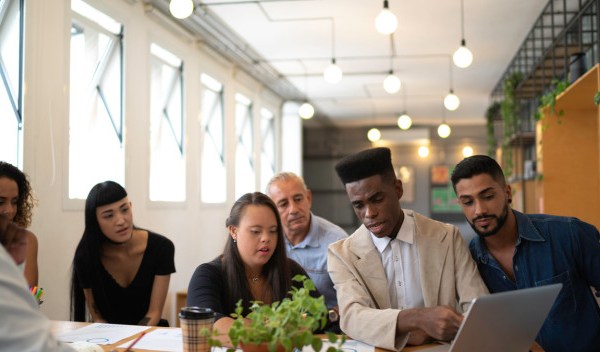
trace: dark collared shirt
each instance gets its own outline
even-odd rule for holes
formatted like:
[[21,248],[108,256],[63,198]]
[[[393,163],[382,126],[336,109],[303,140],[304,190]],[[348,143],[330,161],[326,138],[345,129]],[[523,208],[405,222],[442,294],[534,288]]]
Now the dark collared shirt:
[[482,277],[491,293],[546,285],[554,283],[562,283],[563,287],[548,315],[536,339],[545,351],[600,351],[600,308],[590,288],[600,289],[600,236],[598,230],[593,226],[575,218],[546,215],[526,215],[513,210],[517,222],[518,236],[513,260],[514,282],[509,278],[489,252],[484,243],[479,237],[473,238],[470,244],[470,250]]

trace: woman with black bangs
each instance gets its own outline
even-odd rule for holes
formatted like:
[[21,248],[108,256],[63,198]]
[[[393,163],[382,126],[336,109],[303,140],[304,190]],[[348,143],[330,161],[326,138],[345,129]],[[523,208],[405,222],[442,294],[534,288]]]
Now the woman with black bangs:
[[173,243],[164,236],[135,227],[133,223],[132,206],[123,187],[111,180],[94,185],[86,199],[85,214],[85,230],[74,255],[71,285],[71,313],[73,321],[86,321],[86,304],[93,321],[123,324],[153,325],[168,326],[168,322],[161,317],[168,289],[171,274],[175,272]]

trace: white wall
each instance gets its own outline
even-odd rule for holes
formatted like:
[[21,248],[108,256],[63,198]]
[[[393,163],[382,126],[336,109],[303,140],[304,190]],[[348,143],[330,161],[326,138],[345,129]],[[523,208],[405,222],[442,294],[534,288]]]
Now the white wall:
[[[239,90],[252,99],[257,107],[266,106],[280,118],[283,103],[279,97],[251,77],[239,72],[234,65],[185,35],[179,34],[145,13],[143,2],[134,0],[89,0],[89,3],[125,24],[125,103],[126,187],[133,204],[135,224],[165,235],[174,242],[176,250],[175,257],[177,272],[172,277],[164,316],[174,323],[175,292],[185,289],[196,266],[220,254],[226,237],[224,223],[233,200],[233,170],[235,134],[234,117],[234,93]],[[83,203],[66,199],[68,187],[69,50],[71,17],[69,0],[39,1],[27,1],[26,19],[24,129],[24,171],[28,174],[39,203],[35,210],[31,230],[39,237],[39,255],[40,285],[46,292],[41,310],[51,319],[67,320],[69,315],[69,282],[71,261],[84,227]],[[185,63],[186,130],[185,145],[187,172],[187,202],[174,204],[153,203],[148,200],[149,139],[149,44],[153,41],[181,57]],[[203,71],[220,80],[225,86],[226,137],[227,141],[228,197],[227,205],[205,205],[200,203],[199,187],[201,146],[200,123],[200,75]]]

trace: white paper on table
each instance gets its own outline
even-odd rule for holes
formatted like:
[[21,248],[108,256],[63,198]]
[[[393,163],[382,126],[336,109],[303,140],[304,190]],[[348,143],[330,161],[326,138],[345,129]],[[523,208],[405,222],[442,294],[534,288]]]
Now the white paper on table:
[[[346,340],[342,346],[340,350],[347,352],[374,352],[375,350],[374,346],[368,345],[358,341],[354,340]],[[327,339],[323,339],[323,345],[321,349],[322,352],[325,352],[329,346],[337,347],[337,344],[332,343]],[[302,350],[302,352],[315,352],[311,346],[305,346]]]
[[[374,352],[375,350],[374,346],[371,346],[355,340],[346,340],[341,349],[345,352]],[[325,352],[328,347],[332,346],[336,347],[337,344],[330,343],[328,339],[323,339],[323,344],[321,352]],[[226,352],[228,348],[220,347],[222,348],[216,347],[212,349],[212,352]],[[311,346],[305,346],[302,350],[302,352],[315,352]],[[236,352],[242,352],[242,349],[236,349]]]
[[76,342],[81,341],[104,345],[105,344],[113,344],[121,340],[132,336],[148,329],[148,326],[124,325],[117,324],[97,323],[92,324],[57,335],[56,338],[61,341],[66,342]]
[[[134,346],[135,349],[150,350],[169,352],[183,352],[182,336],[181,329],[172,329],[174,328],[164,329],[159,328],[146,333]],[[130,345],[132,341],[129,341],[117,347],[121,348],[126,348]]]

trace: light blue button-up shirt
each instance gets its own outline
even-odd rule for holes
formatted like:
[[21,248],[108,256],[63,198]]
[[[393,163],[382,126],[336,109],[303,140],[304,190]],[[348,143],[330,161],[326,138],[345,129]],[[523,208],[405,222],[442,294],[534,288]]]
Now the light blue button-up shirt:
[[336,293],[327,269],[327,257],[329,244],[335,242],[348,236],[346,232],[340,227],[326,220],[311,213],[310,227],[307,235],[304,240],[294,246],[285,238],[287,252],[289,257],[300,264],[306,271],[318,290],[325,298],[325,303],[329,309],[337,305]]

